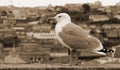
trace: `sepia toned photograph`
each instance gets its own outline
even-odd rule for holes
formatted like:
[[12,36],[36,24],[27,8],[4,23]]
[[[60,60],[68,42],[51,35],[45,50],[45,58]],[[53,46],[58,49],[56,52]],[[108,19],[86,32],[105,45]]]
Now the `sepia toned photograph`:
[[0,70],[120,70],[120,15],[120,0],[0,0]]

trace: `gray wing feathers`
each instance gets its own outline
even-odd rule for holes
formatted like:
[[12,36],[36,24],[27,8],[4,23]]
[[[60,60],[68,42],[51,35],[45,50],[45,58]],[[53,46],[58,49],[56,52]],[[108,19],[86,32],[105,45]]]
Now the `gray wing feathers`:
[[94,49],[99,48],[101,44],[99,40],[96,38],[92,36],[89,36],[89,35],[85,30],[74,24],[70,24],[68,25],[64,27],[63,26],[63,31],[59,33],[60,36],[67,45],[72,48],[77,49]]

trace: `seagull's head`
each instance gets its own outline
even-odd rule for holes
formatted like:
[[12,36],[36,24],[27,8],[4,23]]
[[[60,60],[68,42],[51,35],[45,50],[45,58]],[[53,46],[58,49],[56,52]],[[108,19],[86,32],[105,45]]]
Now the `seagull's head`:
[[47,20],[49,24],[50,23],[51,24],[52,22],[52,27],[53,25],[52,30],[56,25],[57,24],[62,24],[62,25],[66,24],[71,23],[71,17],[66,13],[61,13],[57,14],[57,15],[53,17],[49,17]]
[[64,22],[71,22],[71,17],[66,13],[60,13],[58,14],[54,17],[53,16],[53,20],[54,18],[55,20],[57,23]]

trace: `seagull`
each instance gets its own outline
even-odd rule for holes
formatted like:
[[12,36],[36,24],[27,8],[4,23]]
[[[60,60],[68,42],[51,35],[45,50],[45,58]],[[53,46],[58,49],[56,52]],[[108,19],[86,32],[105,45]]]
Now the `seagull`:
[[101,55],[106,55],[106,54],[105,52],[109,50],[104,49],[101,42],[100,41],[100,40],[93,36],[92,36],[85,30],[81,27],[77,25],[71,21],[71,17],[66,13],[60,13],[58,14],[54,17],[53,18],[56,22],[55,29],[56,37],[59,42],[65,47],[69,49],[72,54],[72,50],[78,50],[86,52],[90,51]]

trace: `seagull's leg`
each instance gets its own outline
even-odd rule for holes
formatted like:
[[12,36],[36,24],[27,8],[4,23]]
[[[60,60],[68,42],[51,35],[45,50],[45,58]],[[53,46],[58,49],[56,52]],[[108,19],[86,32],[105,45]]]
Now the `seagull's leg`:
[[69,52],[70,58],[70,63],[69,64],[71,65],[73,60],[72,56],[73,52],[72,54],[72,50],[73,49],[69,48]]
[[68,55],[70,60],[69,61],[69,65],[73,64],[72,63],[72,56],[73,52],[72,54],[73,49],[69,47],[67,47],[68,51]]

